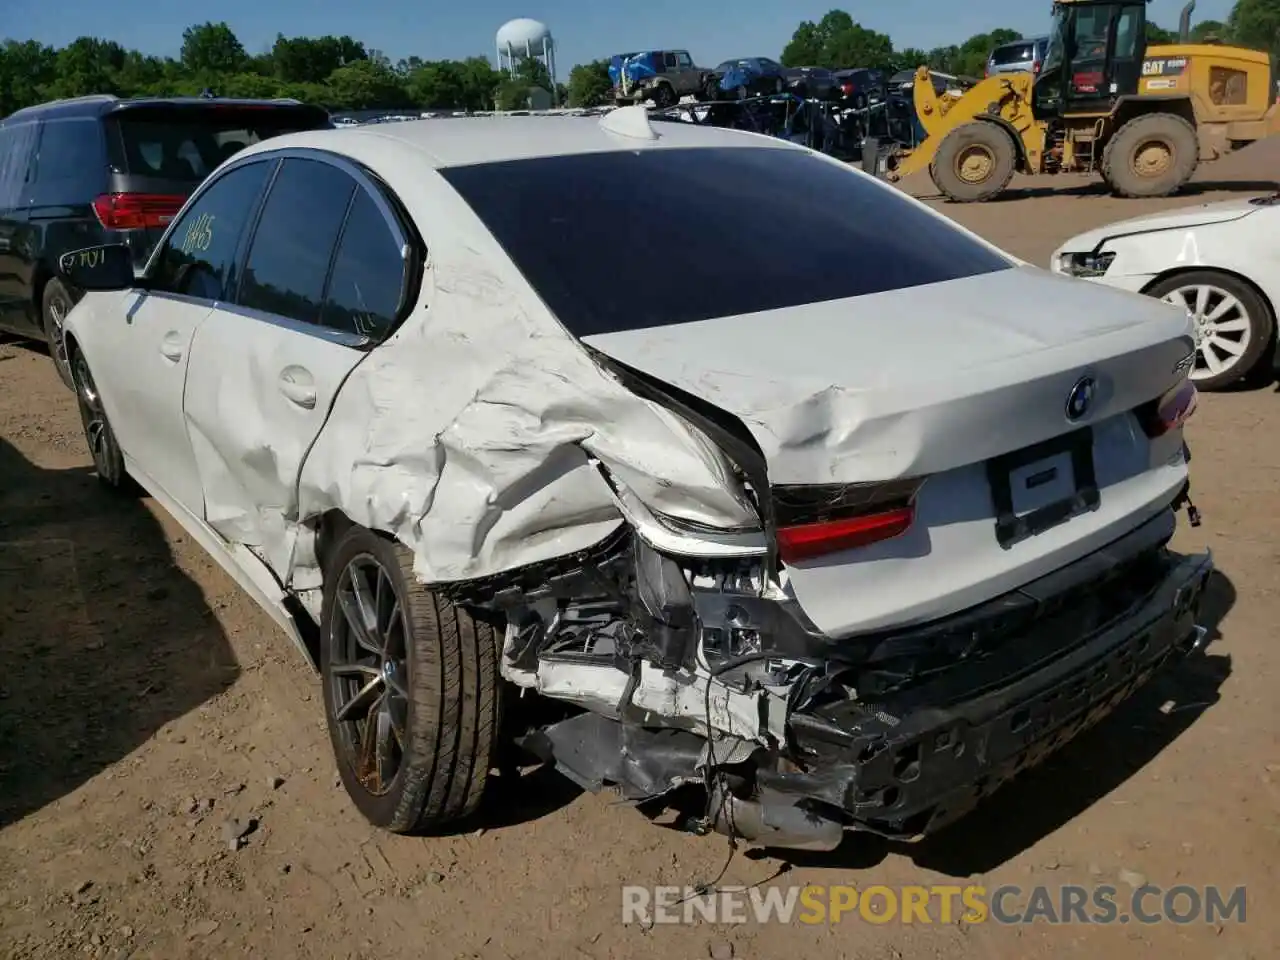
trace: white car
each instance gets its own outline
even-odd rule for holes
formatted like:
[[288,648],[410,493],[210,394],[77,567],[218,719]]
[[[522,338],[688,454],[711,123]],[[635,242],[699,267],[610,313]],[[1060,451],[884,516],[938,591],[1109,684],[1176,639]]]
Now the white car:
[[[1166,549],[1189,485],[1181,426],[1193,404],[1190,322],[1169,305],[1066,280],[1014,260],[913,199],[832,159],[774,138],[651,119],[637,106],[594,117],[433,120],[284,136],[237,153],[190,198],[136,282],[122,247],[68,253],[60,267],[87,294],[65,323],[85,429],[99,476],[114,487],[134,478],[208,549],[318,666],[341,779],[366,818],[394,832],[441,825],[474,811],[495,757],[504,687],[538,693],[576,708],[521,742],[586,787],[618,786],[626,797],[659,797],[689,781],[705,783],[714,801],[707,824],[767,844],[834,848],[848,826],[904,837],[932,831],[1107,712],[1164,663],[1201,643],[1195,616],[1212,561]],[[776,234],[829,237],[821,249],[752,242]]]
[[1205,204],[1123,221],[1072,237],[1052,255],[1053,271],[1152,296],[1185,308],[1193,316],[1197,357],[1191,376],[1201,390],[1218,390],[1254,374],[1280,369],[1276,335],[1276,307],[1280,296],[1280,193],[1266,196]]

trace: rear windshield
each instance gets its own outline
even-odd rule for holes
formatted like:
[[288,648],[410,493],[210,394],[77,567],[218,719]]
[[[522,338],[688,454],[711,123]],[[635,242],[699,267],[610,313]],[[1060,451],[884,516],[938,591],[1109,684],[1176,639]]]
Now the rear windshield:
[[572,333],[580,337],[753,313],[946,281],[1008,269],[1012,262],[890,189],[824,158],[786,147],[650,149],[529,159],[446,168],[441,171],[497,239],[539,295]]
[[1007,45],[995,48],[991,56],[991,63],[996,66],[1007,65],[1032,60],[1034,45],[1030,42]]
[[280,106],[239,107],[218,105],[209,107],[149,108],[125,110],[111,117],[119,136],[111,137],[113,168],[120,173],[197,184],[226,159],[245,147],[281,134],[329,126],[328,115],[318,108]]

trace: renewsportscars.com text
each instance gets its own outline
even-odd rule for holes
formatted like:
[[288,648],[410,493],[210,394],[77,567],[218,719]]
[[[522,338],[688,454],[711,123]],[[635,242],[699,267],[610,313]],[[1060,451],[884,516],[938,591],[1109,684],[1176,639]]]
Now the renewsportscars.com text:
[[1065,884],[1059,887],[1002,885],[997,887],[946,885],[892,887],[877,885],[861,888],[849,885],[773,887],[722,887],[710,892],[675,886],[627,886],[622,888],[622,922],[626,924],[746,924],[831,924],[847,922],[922,924],[981,923],[1017,924],[1244,923],[1246,918],[1246,888],[1145,885],[1134,890],[1104,884],[1091,886]]

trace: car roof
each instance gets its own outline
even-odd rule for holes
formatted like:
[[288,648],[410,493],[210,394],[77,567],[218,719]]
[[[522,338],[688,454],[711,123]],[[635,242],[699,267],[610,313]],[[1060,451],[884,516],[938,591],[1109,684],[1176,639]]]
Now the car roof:
[[512,160],[634,150],[638,147],[656,148],[722,147],[803,149],[779,138],[676,120],[651,122],[660,139],[656,141],[637,141],[609,132],[601,126],[601,120],[611,114],[578,116],[532,114],[519,116],[428,118],[374,126],[360,126],[285,134],[254,144],[236,154],[236,159],[270,151],[294,148],[326,150],[339,154],[365,155],[371,151],[399,148],[400,156],[438,168]]
[[307,106],[303,102],[291,99],[266,100],[262,99],[192,97],[150,97],[122,98],[107,94],[100,94],[52,101],[23,108],[5,117],[3,122],[76,117],[100,117],[110,113],[121,112],[137,107],[154,106],[175,106],[205,108],[246,106],[278,106],[282,107]]

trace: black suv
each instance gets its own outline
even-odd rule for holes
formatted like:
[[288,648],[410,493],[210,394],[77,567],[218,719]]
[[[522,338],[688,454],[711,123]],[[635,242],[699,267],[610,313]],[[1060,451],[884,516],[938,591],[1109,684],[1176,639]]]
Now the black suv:
[[20,110],[0,122],[0,331],[46,339],[60,377],[70,385],[61,330],[62,320],[80,296],[55,275],[59,256],[66,251],[104,243],[127,243],[139,269],[185,200],[213,169],[242,148],[278,134],[333,126],[327,110],[291,100],[252,101],[211,98],[125,99],[104,95],[52,102]]

